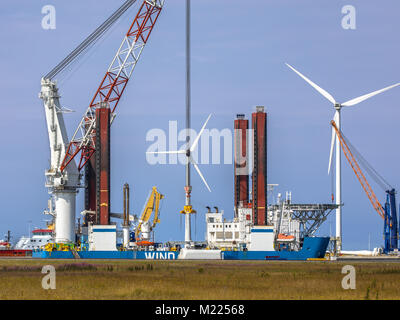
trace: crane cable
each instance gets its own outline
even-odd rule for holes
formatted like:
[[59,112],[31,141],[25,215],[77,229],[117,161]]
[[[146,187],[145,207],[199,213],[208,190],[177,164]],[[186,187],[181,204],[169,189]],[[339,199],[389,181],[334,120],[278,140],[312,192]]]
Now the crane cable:
[[100,39],[111,27],[137,0],[128,0],[93,32],[75,49],[54,68],[43,78],[51,80],[60,73],[68,66],[79,56]]
[[349,163],[357,177],[360,183],[376,212],[384,219],[385,212],[382,206],[376,196],[373,190],[369,184],[365,176],[351,150],[341,132],[336,126],[335,121],[330,121],[340,141],[341,148]]
[[349,148],[362,167],[366,170],[370,177],[381,187],[383,191],[387,191],[389,189],[393,189],[393,188],[372,166],[351,143],[346,137],[341,130],[341,134],[343,138],[343,139],[347,144]]
[[[344,135],[342,131],[341,134],[342,138],[348,146],[350,150],[361,165],[368,173],[373,180],[381,187],[383,191],[388,192],[388,190],[394,190],[394,188],[376,171],[360,153],[350,142]],[[388,217],[383,217],[386,221],[387,224],[391,227],[392,227],[392,222],[391,220],[387,221]],[[381,208],[385,211],[386,204]]]

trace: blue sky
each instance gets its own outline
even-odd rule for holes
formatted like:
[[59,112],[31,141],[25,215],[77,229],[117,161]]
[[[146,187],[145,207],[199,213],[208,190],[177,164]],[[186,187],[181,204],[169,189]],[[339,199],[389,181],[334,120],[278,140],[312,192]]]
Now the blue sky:
[[[244,113],[249,117],[256,105],[264,105],[268,113],[268,181],[279,184],[278,192],[292,191],[293,201],[299,203],[330,203],[331,179],[327,174],[330,139],[330,122],[334,109],[327,101],[284,65],[287,61],[331,93],[338,101],[345,101],[400,81],[399,70],[400,45],[398,41],[400,3],[394,0],[378,1],[288,1],[193,0],[192,39],[193,60],[192,83],[193,128],[198,131],[209,113],[213,113],[208,128],[232,128],[236,113]],[[38,98],[41,77],[48,72],[120,5],[122,1],[2,0],[0,14],[1,100],[0,138],[1,148],[0,171],[2,182],[0,188],[2,207],[1,211],[0,236],[10,229],[16,238],[28,232],[28,221],[32,221],[32,226],[42,226],[45,218],[41,213],[47,205],[48,194],[44,186],[44,172],[48,165],[49,149],[43,106]],[[134,213],[139,213],[150,189],[154,184],[166,195],[156,236],[158,240],[184,239],[184,231],[178,214],[184,203],[184,167],[177,165],[150,166],[146,161],[145,153],[150,144],[145,141],[146,133],[153,128],[168,129],[168,120],[178,120],[180,129],[184,128],[185,92],[185,9],[183,0],[168,0],[119,106],[112,131],[112,211],[122,211],[122,187],[125,182],[131,183]],[[400,87],[342,112],[343,132],[363,155],[394,187],[398,187],[400,151],[397,147]],[[77,112],[65,116],[69,134],[74,130],[93,96],[137,9],[136,4],[107,37],[66,76],[59,79],[62,105]],[[383,222],[373,209],[347,162],[343,156],[343,227],[344,249],[367,249],[369,234],[372,247],[382,245]],[[193,174],[193,205],[198,212],[193,228],[195,239],[204,239],[204,206],[215,205],[224,210],[227,218],[233,217],[233,166],[223,165],[200,165],[213,191],[208,192],[197,175]],[[41,29],[42,6],[53,4],[57,11],[57,30]],[[342,9],[346,5],[354,5],[357,13],[357,30],[344,30],[341,25]],[[331,225],[334,233],[334,214],[320,229],[320,234],[329,235]],[[378,198],[384,203],[385,193],[371,181]],[[82,191],[78,197],[77,213],[82,210]]]

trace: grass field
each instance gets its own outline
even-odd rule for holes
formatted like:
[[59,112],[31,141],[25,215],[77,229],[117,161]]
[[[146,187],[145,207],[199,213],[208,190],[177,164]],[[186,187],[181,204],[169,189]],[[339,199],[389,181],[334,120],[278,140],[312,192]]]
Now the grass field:
[[[252,299],[363,299],[400,299],[400,262],[298,262],[200,261],[133,261],[89,260],[70,261],[1,259],[0,264],[0,299],[143,299],[170,300],[225,299],[229,300]],[[40,284],[45,275],[41,273],[42,266],[51,264],[56,267],[56,290],[44,290]],[[345,264],[352,264],[356,269],[356,290],[344,290],[341,285],[342,280],[345,275],[340,272]]]

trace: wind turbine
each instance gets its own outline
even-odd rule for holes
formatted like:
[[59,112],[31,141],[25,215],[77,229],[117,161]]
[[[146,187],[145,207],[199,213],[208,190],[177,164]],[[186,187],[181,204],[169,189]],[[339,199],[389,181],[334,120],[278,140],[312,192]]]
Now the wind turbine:
[[179,213],[185,214],[185,246],[190,248],[191,238],[191,214],[195,214],[197,212],[192,208],[191,201],[191,193],[192,189],[190,181],[190,165],[193,165],[209,192],[212,192],[198,165],[192,156],[192,154],[195,150],[208,122],[211,117],[210,113],[201,130],[190,147],[188,142],[186,145],[186,149],[183,149],[175,151],[165,151],[147,152],[147,154],[185,154],[187,162],[186,163],[186,178],[185,193],[186,195],[185,200],[185,204],[184,209]]
[[191,182],[191,173],[190,169],[192,164],[194,167],[209,191],[212,192],[206,181],[192,155],[197,146],[198,143],[211,116],[210,114],[198,135],[190,147],[191,110],[191,58],[190,36],[191,32],[191,0],[186,0],[186,143],[186,149],[175,151],[148,152],[148,153],[159,154],[186,154],[186,184],[184,189],[185,191],[185,204],[184,209],[179,213],[185,214],[185,247],[190,249],[191,243],[191,214],[195,214],[197,212],[192,208],[191,201],[191,193],[192,189]]
[[188,143],[186,146],[186,149],[183,149],[175,151],[165,151],[145,152],[148,154],[185,154],[187,159],[186,165],[188,165],[192,164],[196,170],[210,193],[212,191],[211,190],[206,180],[201,172],[199,167],[197,163],[192,156],[192,154],[195,150],[208,122],[209,122],[210,118],[211,118],[212,114],[210,114],[204,124],[200,132],[199,133],[191,146],[190,147]]
[[[342,244],[342,224],[341,219],[342,215],[341,202],[341,154],[339,138],[335,134],[333,127],[332,129],[332,133],[328,173],[330,173],[333,151],[336,142],[336,203],[338,206],[336,210],[336,237],[337,251],[340,252]],[[333,96],[313,82],[287,63],[285,64],[302,78],[323,96],[332,103],[335,110],[334,118],[333,118],[340,132],[341,124],[341,111],[342,107],[349,107],[354,106],[374,96],[384,92],[400,85],[399,83],[393,85],[353,99],[343,103],[338,103],[333,97]]]

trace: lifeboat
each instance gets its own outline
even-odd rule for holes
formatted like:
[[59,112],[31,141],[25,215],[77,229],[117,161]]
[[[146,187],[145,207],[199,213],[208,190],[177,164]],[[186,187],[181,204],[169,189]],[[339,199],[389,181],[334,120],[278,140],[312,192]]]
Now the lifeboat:
[[279,234],[278,233],[277,241],[282,242],[291,242],[295,240],[295,237],[293,235],[281,234],[283,233]]

